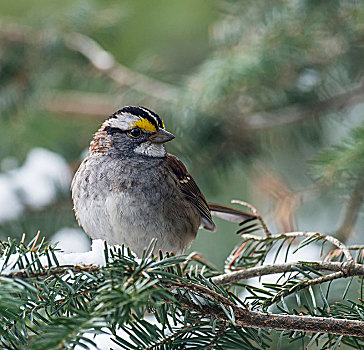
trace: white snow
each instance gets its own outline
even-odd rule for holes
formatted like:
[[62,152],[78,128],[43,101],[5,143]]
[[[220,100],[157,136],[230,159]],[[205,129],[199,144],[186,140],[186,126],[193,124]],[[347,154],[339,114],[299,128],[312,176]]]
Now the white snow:
[[[83,343],[87,344],[90,350],[107,350],[111,349],[115,350],[119,349],[123,349],[123,348],[119,346],[114,342],[110,339],[112,339],[112,335],[110,334],[99,334],[95,335],[91,333],[86,333],[82,335],[87,338],[92,340],[96,345],[96,347],[85,342]],[[74,350],[82,350],[85,348],[84,347],[77,345]],[[127,333],[120,335],[124,338],[127,337]]]
[[60,252],[56,254],[58,261],[60,265],[88,265],[93,264],[91,265],[105,266],[104,245],[104,240],[98,239],[92,241],[91,250],[83,253],[64,253]]
[[317,70],[311,69],[307,69],[298,77],[296,85],[301,91],[306,92],[310,91],[311,90],[319,83],[321,79],[319,74]]
[[21,167],[10,172],[12,182],[14,187],[20,194],[24,203],[34,208],[40,208],[50,204],[56,199],[57,192],[69,190],[71,179],[71,172],[65,160],[60,155],[42,148],[35,148],[29,152],[25,162]]
[[[109,333],[107,329],[102,329],[108,334],[100,334],[94,335],[96,334],[88,333],[84,334],[85,337],[95,342],[96,346],[89,346],[90,350],[108,350],[112,349],[114,350],[125,349],[125,347],[119,347],[116,343],[112,341],[113,335]],[[133,341],[130,340],[130,336],[124,331],[120,329],[116,329],[116,334],[121,338],[133,344]],[[161,324],[157,322],[156,318],[152,314],[148,314],[143,318],[147,321],[152,324],[158,325],[162,328]],[[80,350],[85,349],[81,346],[76,346],[74,350]],[[169,317],[170,323],[174,324],[171,317]]]
[[0,222],[15,219],[21,215],[25,205],[35,208],[41,208],[52,203],[56,198],[58,192],[62,192],[69,191],[71,180],[71,172],[67,163],[60,155],[42,148],[35,148],[29,152],[24,164],[20,167],[14,168],[16,163],[14,159],[3,160],[1,164],[2,168],[7,171],[4,173],[0,174]]
[[8,177],[5,175],[0,175],[0,222],[7,220],[16,219],[23,211],[23,205],[18,197],[12,184]]
[[[59,265],[88,265],[105,266],[105,258],[104,253],[105,241],[100,239],[92,240],[91,250],[86,252],[77,252],[67,253],[60,251],[56,251],[55,254],[58,261]],[[0,274],[4,275],[12,273],[19,271],[19,268],[15,265],[19,257],[19,253],[14,253],[16,254],[12,254],[7,263],[6,266],[3,266],[5,262],[5,253],[0,259]],[[39,258],[43,267],[48,267],[48,262],[47,257],[43,256]],[[30,251],[27,256],[30,261],[32,260]],[[116,249],[123,247],[116,245],[112,247]],[[132,254],[136,256],[133,252]],[[127,254],[127,251],[124,252]],[[107,245],[109,248],[111,247]]]
[[[79,252],[73,253],[55,252],[56,257],[60,265],[90,265],[105,266],[104,245],[104,241],[99,239],[97,240],[92,240],[91,251],[80,253]],[[19,257],[18,253],[12,255],[8,261],[6,266],[3,266],[5,262],[5,253],[0,259],[0,273],[4,275],[12,273],[19,271],[19,268],[15,265]],[[48,266],[48,262],[46,257],[42,256],[40,259],[42,266],[46,267]],[[27,252],[29,260],[31,260],[31,254]]]
[[90,241],[89,239],[82,229],[65,227],[62,228],[53,235],[51,241],[52,245],[57,243],[57,248],[60,248],[63,252],[68,253],[77,253],[86,252],[90,250]]

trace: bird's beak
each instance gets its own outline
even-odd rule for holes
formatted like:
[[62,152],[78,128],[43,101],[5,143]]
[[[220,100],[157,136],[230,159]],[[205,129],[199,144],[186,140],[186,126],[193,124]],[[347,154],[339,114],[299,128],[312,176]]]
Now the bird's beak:
[[152,134],[148,139],[150,142],[155,143],[164,143],[172,140],[176,137],[173,134],[163,129],[159,129],[156,133]]

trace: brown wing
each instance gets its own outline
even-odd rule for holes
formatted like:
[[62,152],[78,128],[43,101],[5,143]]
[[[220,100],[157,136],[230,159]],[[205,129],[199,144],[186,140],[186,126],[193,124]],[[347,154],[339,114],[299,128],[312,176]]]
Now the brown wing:
[[205,198],[192,177],[188,172],[186,168],[182,162],[174,155],[168,154],[167,157],[167,164],[179,181],[181,190],[187,199],[198,209],[201,215],[201,221],[205,229],[212,231],[216,231],[216,226],[212,219],[209,207],[207,203]]

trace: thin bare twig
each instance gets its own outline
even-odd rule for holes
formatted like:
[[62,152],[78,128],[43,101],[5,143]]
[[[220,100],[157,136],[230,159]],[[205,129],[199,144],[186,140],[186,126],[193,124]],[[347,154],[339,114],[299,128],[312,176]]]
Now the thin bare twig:
[[[330,261],[333,257],[337,257],[341,254],[343,253],[341,249],[333,249],[335,250],[331,250],[325,258],[324,261]],[[352,246],[347,246],[347,248],[349,251],[352,250],[356,251],[359,250],[364,250],[364,245],[350,245]]]
[[278,175],[272,171],[267,171],[265,165],[256,165],[259,176],[255,180],[256,184],[261,192],[270,197],[274,200],[274,216],[275,220],[281,227],[283,232],[295,231],[295,213],[301,202],[302,193],[300,191],[294,190],[290,187],[289,182],[284,178],[282,174]]

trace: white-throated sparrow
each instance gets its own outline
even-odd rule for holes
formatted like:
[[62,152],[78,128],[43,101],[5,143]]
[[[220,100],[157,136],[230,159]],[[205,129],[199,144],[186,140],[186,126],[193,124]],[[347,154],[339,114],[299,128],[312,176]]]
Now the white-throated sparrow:
[[156,249],[173,252],[179,254],[184,252],[195,238],[199,227],[215,232],[216,228],[211,216],[211,212],[223,218],[238,222],[255,216],[235,209],[206,202],[205,198],[181,161],[176,157],[166,152],[164,143],[173,139],[173,135],[166,130],[162,121],[158,115],[147,108],[128,106],[116,112],[107,119],[95,134],[89,148],[89,153],[76,172],[71,187],[75,213],[79,223],[90,237],[104,239],[110,244],[125,244],[139,256],[153,238],[157,238]]

